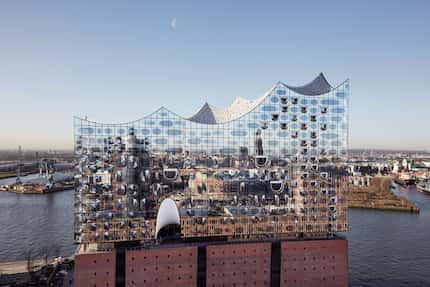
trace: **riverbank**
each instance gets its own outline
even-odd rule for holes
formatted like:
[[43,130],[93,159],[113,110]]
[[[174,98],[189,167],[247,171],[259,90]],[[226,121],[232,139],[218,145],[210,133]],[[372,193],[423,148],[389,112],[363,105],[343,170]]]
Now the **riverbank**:
[[[0,274],[11,274],[24,273],[28,272],[28,263],[25,259],[21,261],[0,263]],[[32,260],[32,267],[34,271],[40,270],[43,267],[49,264],[56,264],[64,262],[69,262],[74,260],[74,256],[69,256],[71,257],[62,258],[60,257],[52,261],[49,261],[46,265],[46,261],[43,259],[38,259]]]
[[[15,172],[0,172],[0,179],[14,178],[17,177],[17,173]],[[34,171],[25,172],[21,172],[21,176],[25,176],[33,174],[38,173],[38,170],[34,170]]]
[[49,178],[42,176],[38,173],[32,173],[32,174],[20,177],[18,182],[16,177],[5,179],[0,179],[0,192],[11,192],[21,194],[45,194],[74,189],[74,182],[73,173],[57,172],[49,175]]
[[[23,261],[0,263],[0,286],[71,286],[73,279],[73,273],[74,259],[73,257],[65,258],[57,257],[53,261],[37,260],[27,261]],[[29,272],[29,268],[31,268],[31,272]]]
[[[27,261],[17,261],[15,262],[8,262],[0,263],[0,274],[4,275],[5,274],[6,274],[27,273]],[[39,260],[35,260],[31,263],[33,263],[33,267],[37,270],[41,268],[44,264],[44,260],[40,259]]]
[[419,213],[419,209],[417,206],[406,199],[396,195],[392,192],[391,187],[393,181],[392,177],[377,177],[373,178],[369,186],[351,186],[348,196],[348,206],[351,208],[360,208],[369,209],[386,210]]
[[74,188],[74,183],[72,182],[67,182],[65,183],[56,183],[50,187],[45,186],[47,185],[33,184],[17,184],[9,186],[8,185],[2,186],[0,186],[0,192],[10,192],[22,194],[44,194],[58,192],[62,191],[66,191]]

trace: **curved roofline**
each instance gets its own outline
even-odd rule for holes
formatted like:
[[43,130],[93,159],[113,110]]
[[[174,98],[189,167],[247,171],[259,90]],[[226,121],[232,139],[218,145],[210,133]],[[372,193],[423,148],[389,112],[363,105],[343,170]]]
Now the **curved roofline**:
[[138,122],[147,118],[160,111],[161,110],[165,110],[184,120],[188,120],[182,116],[181,116],[167,108],[163,106],[162,106],[156,110],[155,111],[148,114],[135,120],[130,121],[126,122],[117,123],[99,122],[91,120],[86,119],[79,116],[74,116],[74,119],[76,119],[89,122],[90,123],[96,124],[113,125],[119,126],[120,125],[125,125],[133,123]]
[[328,93],[328,92],[332,91],[332,87],[325,77],[323,73],[321,71],[316,78],[304,85],[300,86],[292,86],[286,85],[284,82],[283,84],[291,90],[302,95],[311,96],[316,96]]
[[[132,121],[119,123],[115,123],[99,122],[86,119],[83,118],[78,116],[74,116],[74,119],[76,119],[89,122],[90,123],[96,124],[113,125],[117,126],[130,124],[133,123],[138,122],[147,118],[160,111],[161,110],[165,110],[180,118],[180,119],[188,121],[193,122],[193,121],[178,114],[163,106],[162,106],[150,114],[149,114]],[[245,116],[254,110],[258,107],[258,105],[246,113],[239,117],[226,122],[213,124],[210,124],[195,122],[196,123],[204,125],[212,125],[228,123],[236,120]],[[279,82],[276,84],[265,93],[266,94],[262,100],[263,101],[269,96],[271,92],[275,89]]]
[[[343,85],[351,79],[347,78],[339,84],[331,88],[331,90],[329,92],[317,95],[314,95],[315,97],[322,96],[337,89]],[[280,83],[286,87],[287,88],[291,90],[290,86],[289,86],[282,82],[278,82]],[[312,97],[312,95],[303,95],[305,96]],[[293,90],[292,91],[296,93],[298,93]]]
[[[268,90],[259,98],[255,99],[255,101],[259,101],[257,104],[250,109],[244,113],[239,115],[238,117],[230,119],[231,120],[224,121],[217,123],[207,123],[195,121],[194,122],[191,118],[195,117],[207,104],[210,108],[210,105],[206,103],[201,107],[197,113],[190,117],[185,119],[196,123],[207,125],[213,125],[229,123],[238,119],[240,119],[253,111],[260,106],[261,103],[270,96],[273,91],[279,84],[279,82],[275,84]],[[229,108],[225,108],[226,111]]]
[[[181,119],[184,120],[204,125],[213,125],[224,124],[232,122],[242,118],[258,108],[261,103],[266,99],[277,86],[281,84],[281,85],[297,94],[296,90],[291,89],[293,86],[289,86],[279,80],[278,82],[269,89],[262,98],[260,103],[245,113],[236,118],[224,122],[211,124],[207,123],[196,122],[189,119],[195,115],[188,118],[182,116],[163,106],[162,106],[153,112],[149,114],[132,121],[127,122],[115,123],[99,122],[86,119],[78,116],[74,116],[74,119],[85,121],[89,122],[89,123],[106,125],[115,126],[127,125],[141,121],[146,119],[153,115],[161,110],[165,110],[171,113]],[[309,97],[317,97],[322,96],[337,89],[343,85],[351,79],[348,78],[336,86],[331,88],[328,92],[316,95],[309,95],[301,94]],[[292,88],[297,88],[296,86]]]

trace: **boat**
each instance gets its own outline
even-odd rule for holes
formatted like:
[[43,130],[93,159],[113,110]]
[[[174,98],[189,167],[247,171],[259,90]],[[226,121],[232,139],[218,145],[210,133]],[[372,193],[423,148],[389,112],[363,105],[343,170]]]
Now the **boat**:
[[424,193],[430,194],[430,181],[421,181],[417,183],[416,186],[418,190]]
[[403,173],[399,176],[400,182],[403,185],[409,186],[407,185],[412,185],[416,184],[416,180],[417,182],[415,175],[407,173]]

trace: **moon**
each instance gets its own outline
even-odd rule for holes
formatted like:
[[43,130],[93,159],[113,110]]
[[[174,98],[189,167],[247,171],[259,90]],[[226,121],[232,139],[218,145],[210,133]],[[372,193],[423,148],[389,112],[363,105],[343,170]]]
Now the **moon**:
[[172,29],[172,30],[176,31],[176,17],[174,17],[171,21],[170,25]]

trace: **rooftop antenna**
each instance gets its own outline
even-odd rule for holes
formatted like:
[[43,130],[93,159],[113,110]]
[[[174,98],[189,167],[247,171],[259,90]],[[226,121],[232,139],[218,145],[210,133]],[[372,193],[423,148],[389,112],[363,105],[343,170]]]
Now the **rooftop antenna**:
[[16,175],[17,173],[16,183],[21,183],[21,178],[20,180],[21,172],[21,166],[23,162],[23,156],[22,147],[23,146],[19,145],[18,150],[18,154],[19,158],[17,168]]
[[42,160],[39,160],[39,177],[42,177],[43,175],[43,164]]
[[45,163],[45,175],[47,179],[49,176],[48,166],[48,162],[46,160]]

